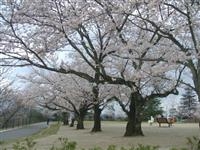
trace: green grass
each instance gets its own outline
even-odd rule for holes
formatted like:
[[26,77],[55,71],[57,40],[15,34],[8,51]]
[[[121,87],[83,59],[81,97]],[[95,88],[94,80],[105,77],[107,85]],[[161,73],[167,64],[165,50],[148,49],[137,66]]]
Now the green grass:
[[28,137],[29,138],[35,139],[45,137],[56,134],[58,131],[61,125],[60,123],[53,123],[55,124],[51,124],[49,127],[42,130]]

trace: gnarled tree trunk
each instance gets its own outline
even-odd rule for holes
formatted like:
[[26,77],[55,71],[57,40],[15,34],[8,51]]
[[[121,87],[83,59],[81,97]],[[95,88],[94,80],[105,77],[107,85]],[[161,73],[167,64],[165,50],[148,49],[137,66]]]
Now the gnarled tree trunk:
[[92,132],[100,132],[101,130],[101,116],[100,118],[101,112],[103,110],[100,109],[98,104],[96,105],[94,105],[94,124],[92,130]]
[[86,105],[82,105],[84,106],[79,109],[79,114],[78,112],[76,119],[77,117],[77,129],[84,129],[84,119],[87,113],[87,109]]
[[[98,84],[94,86],[93,85],[93,89],[92,92],[93,90],[94,100],[93,99],[94,104],[93,108],[94,110],[94,114],[93,118],[94,120],[94,124],[92,130],[92,132],[100,132],[101,130],[101,116],[100,118],[101,112],[102,110],[100,109],[99,102],[99,89]],[[98,74],[97,74],[95,74],[95,78],[97,78],[98,80],[99,76]]]
[[84,129],[84,121],[82,120],[85,120],[81,117],[77,117],[77,124],[76,129]]
[[68,121],[69,117],[69,114],[67,112],[63,112],[62,115],[62,116],[63,125],[69,125],[69,119]]
[[141,106],[143,105],[143,100],[139,93],[135,92],[131,94],[130,99],[129,111],[127,115],[128,115],[128,121],[126,126],[126,130],[124,136],[142,136],[144,135],[141,127],[142,119],[142,112],[143,110]]

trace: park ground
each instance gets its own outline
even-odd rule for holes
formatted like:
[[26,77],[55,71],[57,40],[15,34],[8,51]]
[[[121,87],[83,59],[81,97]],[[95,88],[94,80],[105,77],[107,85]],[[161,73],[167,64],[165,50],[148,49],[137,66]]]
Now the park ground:
[[[92,122],[86,122],[85,124],[86,130],[77,130],[74,128],[66,126],[61,126],[57,133],[53,135],[47,137],[39,138],[35,140],[37,142],[36,147],[37,150],[49,150],[53,145],[58,147],[60,143],[58,139],[61,137],[70,139],[68,141],[76,141],[79,149],[85,148],[86,149],[96,147],[106,148],[110,145],[115,145],[120,148],[121,147],[127,147],[136,146],[139,144],[156,146],[160,146],[160,150],[168,150],[175,147],[178,148],[187,147],[187,137],[200,136],[200,130],[197,123],[176,123],[171,127],[169,129],[165,123],[162,127],[158,127],[158,123],[154,123],[151,127],[149,124],[145,123],[142,124],[142,128],[145,136],[131,137],[123,137],[125,130],[126,122],[119,122],[104,121],[102,124],[102,132],[96,133],[91,133]],[[11,144],[5,146],[9,149],[11,148]]]

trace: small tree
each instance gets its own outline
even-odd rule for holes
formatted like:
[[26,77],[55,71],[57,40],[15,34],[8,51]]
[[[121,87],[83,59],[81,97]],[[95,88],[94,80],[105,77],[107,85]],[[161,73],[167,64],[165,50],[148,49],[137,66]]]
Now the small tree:
[[144,120],[148,120],[150,117],[151,116],[155,116],[159,114],[163,114],[164,112],[162,107],[161,106],[161,100],[158,98],[157,98],[147,101],[146,106],[144,112]]
[[179,108],[179,112],[181,116],[181,117],[185,117],[190,118],[194,112],[197,104],[196,96],[193,91],[190,87],[185,87],[185,92],[186,93],[182,94],[182,96]]

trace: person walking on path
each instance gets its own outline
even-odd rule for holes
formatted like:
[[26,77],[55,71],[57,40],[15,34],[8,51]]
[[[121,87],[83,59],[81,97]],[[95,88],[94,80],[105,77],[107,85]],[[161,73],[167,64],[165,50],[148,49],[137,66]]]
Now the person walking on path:
[[51,119],[47,118],[47,125],[49,125],[50,120]]

